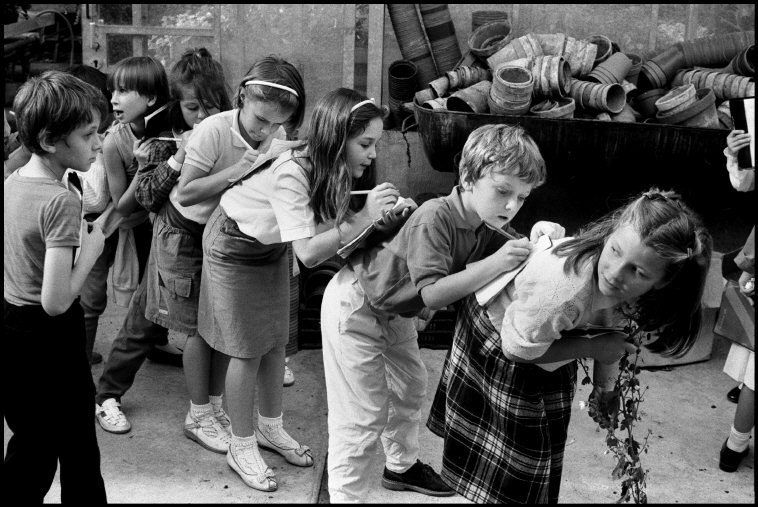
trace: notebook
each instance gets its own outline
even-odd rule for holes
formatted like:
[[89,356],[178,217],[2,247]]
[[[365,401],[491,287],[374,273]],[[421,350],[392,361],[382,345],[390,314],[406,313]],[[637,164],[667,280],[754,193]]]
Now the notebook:
[[[369,236],[376,228],[376,220],[368,226],[357,236],[352,240],[338,250],[337,253],[340,257],[347,258],[354,250],[358,248],[359,244]],[[403,212],[407,208],[412,208],[417,207],[413,199],[400,197],[393,207],[391,211],[398,215]]]

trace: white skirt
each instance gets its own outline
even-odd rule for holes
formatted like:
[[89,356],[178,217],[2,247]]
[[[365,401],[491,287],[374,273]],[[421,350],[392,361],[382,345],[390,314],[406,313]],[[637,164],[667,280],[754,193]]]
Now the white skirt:
[[754,376],[755,372],[754,361],[754,352],[734,342],[731,346],[723,371],[735,380],[739,382],[743,382],[748,388],[754,391]]

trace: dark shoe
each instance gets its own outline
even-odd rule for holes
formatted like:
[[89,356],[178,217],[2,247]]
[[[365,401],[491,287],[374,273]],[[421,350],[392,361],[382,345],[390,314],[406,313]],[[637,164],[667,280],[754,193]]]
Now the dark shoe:
[[734,403],[738,403],[739,397],[741,390],[740,386],[736,386],[727,393],[727,399],[732,402]]
[[738,452],[728,448],[727,445],[727,441],[725,441],[722,447],[720,454],[719,468],[723,471],[731,473],[736,471],[742,459],[748,455],[749,451],[749,447],[742,452]]
[[183,366],[182,354],[173,354],[157,348],[153,348],[147,355],[148,359],[153,362],[165,364],[182,368]]
[[432,467],[417,460],[417,461],[412,467],[402,474],[396,473],[389,471],[385,466],[381,483],[384,488],[397,491],[410,490],[431,496],[452,496],[456,492],[450,488],[432,468]]
[[101,363],[103,361],[103,357],[100,353],[93,351],[89,362],[90,365],[93,365]]

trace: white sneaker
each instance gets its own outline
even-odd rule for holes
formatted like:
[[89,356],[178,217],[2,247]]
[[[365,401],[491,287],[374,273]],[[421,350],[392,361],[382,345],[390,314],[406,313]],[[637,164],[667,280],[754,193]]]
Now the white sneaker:
[[283,385],[286,387],[293,385],[295,382],[294,374],[293,373],[286,364],[284,370],[284,378]]
[[104,401],[102,405],[96,405],[95,415],[101,427],[106,431],[117,434],[122,434],[130,431],[131,425],[120,408],[120,404],[115,398],[109,398]]
[[231,435],[218,421],[212,411],[198,418],[193,416],[190,409],[185,419],[184,434],[189,438],[197,442],[204,447],[214,452],[225,454],[228,450],[231,439]]
[[227,454],[227,463],[241,478],[248,486],[261,491],[275,491],[278,487],[275,475],[271,468],[267,466],[265,462],[260,455],[256,442],[254,440],[251,445],[240,446],[238,445],[231,445]]

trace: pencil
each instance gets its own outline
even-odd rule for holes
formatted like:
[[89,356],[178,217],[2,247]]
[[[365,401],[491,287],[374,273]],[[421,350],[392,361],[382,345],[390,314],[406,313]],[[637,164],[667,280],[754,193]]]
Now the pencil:
[[491,227],[487,224],[488,227],[503,236],[511,240],[517,240],[520,239],[516,237],[502,229],[501,228]]
[[372,190],[360,190],[356,191],[351,191],[350,194],[353,195],[367,195]]
[[155,139],[162,141],[168,141],[181,142],[182,140],[181,138],[165,137],[158,137]]

